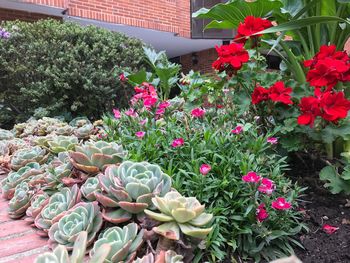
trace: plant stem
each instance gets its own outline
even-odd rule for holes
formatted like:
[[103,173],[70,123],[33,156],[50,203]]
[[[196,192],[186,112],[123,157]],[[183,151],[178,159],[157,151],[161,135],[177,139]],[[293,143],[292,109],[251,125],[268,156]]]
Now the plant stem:
[[327,144],[325,146],[328,159],[333,159],[333,142],[329,143],[325,143]]

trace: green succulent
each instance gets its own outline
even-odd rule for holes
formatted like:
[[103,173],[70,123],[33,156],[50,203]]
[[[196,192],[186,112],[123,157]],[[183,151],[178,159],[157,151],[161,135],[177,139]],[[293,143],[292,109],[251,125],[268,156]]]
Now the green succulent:
[[160,167],[146,162],[140,162],[124,161],[119,167],[115,166],[109,166],[104,173],[99,175],[99,179],[101,187],[104,190],[100,193],[95,193],[96,199],[106,208],[113,208],[120,207],[121,209],[106,210],[103,214],[105,220],[114,223],[119,223],[124,222],[130,219],[132,214],[137,214],[142,212],[147,208],[154,209],[151,199],[157,195],[164,196],[171,188],[171,178],[166,174],[162,172]]
[[75,185],[71,188],[63,188],[58,192],[51,196],[48,202],[42,209],[35,219],[35,226],[42,230],[46,233],[52,225],[56,222],[62,217],[63,217],[66,212],[78,203],[79,203],[81,199],[81,195],[78,187],[79,186]]
[[10,140],[14,138],[14,134],[10,131],[4,129],[0,129],[0,141],[3,140]]
[[45,163],[48,158],[49,154],[47,154],[46,150],[39,147],[40,146],[34,146],[36,147],[21,149],[16,151],[13,155],[11,161],[11,167],[13,170],[17,170],[29,163],[32,162],[36,162],[40,164],[41,164]]
[[74,167],[89,174],[95,174],[104,170],[108,165],[120,163],[126,155],[126,151],[123,150],[123,147],[113,142],[108,143],[108,142],[101,141],[95,142],[91,141],[87,142],[81,146],[75,146],[75,151],[70,151],[69,153],[70,159]]
[[82,139],[89,139],[90,137],[90,135],[92,135],[94,131],[94,126],[91,124],[87,124],[83,126],[75,129],[74,132],[74,134],[77,138]]
[[20,184],[16,186],[13,198],[9,201],[9,207],[8,211],[9,217],[15,219],[20,218],[25,215],[27,209],[30,205],[30,202],[33,195],[33,191],[30,188],[27,182],[24,181],[20,183]]
[[212,227],[208,228],[201,228],[210,222],[213,216],[212,214],[208,214],[204,212],[205,207],[199,203],[199,201],[194,197],[184,197],[176,191],[166,193],[164,197],[157,196],[151,200],[153,203],[161,213],[157,213],[149,210],[145,210],[146,215],[158,221],[164,223],[153,229],[155,232],[169,239],[178,240],[180,239],[180,229],[183,234],[193,237],[202,239],[206,237],[212,229]]
[[75,128],[69,125],[64,123],[65,124],[59,125],[58,124],[55,128],[55,129],[54,133],[57,135],[62,136],[69,136],[73,134],[74,129]]
[[132,262],[135,263],[183,263],[183,256],[176,254],[177,253],[171,250],[167,250],[169,251],[161,251],[157,257],[155,258],[153,254],[151,253],[148,254],[141,258],[138,258]]
[[62,185],[63,181],[64,178],[68,178],[71,177],[72,173],[72,164],[66,160],[63,163],[59,158],[55,158],[48,166],[44,177],[45,182],[45,186],[43,189],[47,190],[48,189],[53,189],[53,190],[58,188]]
[[122,228],[120,227],[116,227],[108,228],[99,238],[95,243],[90,253],[90,256],[93,256],[104,244],[108,244],[112,247],[105,261],[106,263],[119,262],[123,262],[127,263],[132,261],[136,256],[137,251],[143,242],[143,238],[144,230],[138,231],[138,225],[135,223],[130,223]]
[[35,137],[33,140],[34,144],[42,148],[48,149],[49,145],[48,143],[53,139],[53,136],[51,135],[45,135],[47,136],[43,136]]
[[80,232],[75,241],[71,256],[69,256],[68,252],[65,246],[59,245],[51,252],[47,252],[42,254],[37,257],[34,263],[92,263],[104,263],[107,256],[111,248],[110,245],[106,244],[100,247],[89,261],[84,260],[86,252],[87,242],[88,233],[85,231]]
[[60,218],[58,222],[54,223],[49,230],[48,234],[50,239],[51,243],[59,245],[63,245],[70,251],[73,249],[74,243],[78,236],[80,232],[85,231],[87,232],[87,239],[86,246],[89,247],[95,239],[97,232],[101,229],[103,221],[101,213],[97,202],[88,203],[80,202],[68,211],[64,216]]
[[51,141],[48,142],[48,144],[50,151],[57,154],[61,152],[65,152],[71,150],[73,150],[78,143],[78,138],[71,136],[55,136],[57,137],[53,137]]
[[95,192],[100,192],[101,190],[98,178],[94,177],[89,177],[81,187],[81,189],[80,189],[83,196],[89,201],[96,201]]
[[30,207],[27,209],[26,214],[29,217],[25,219],[33,224],[34,220],[41,211],[44,206],[48,203],[49,199],[49,195],[44,192],[40,193],[38,193],[33,196],[30,203]]
[[35,162],[31,162],[26,165],[18,170],[19,171],[11,171],[5,179],[1,182],[2,196],[2,197],[6,199],[10,199],[13,197],[15,190],[16,186],[20,184],[22,181],[26,180],[35,175],[42,173],[41,167],[40,164],[39,164]]

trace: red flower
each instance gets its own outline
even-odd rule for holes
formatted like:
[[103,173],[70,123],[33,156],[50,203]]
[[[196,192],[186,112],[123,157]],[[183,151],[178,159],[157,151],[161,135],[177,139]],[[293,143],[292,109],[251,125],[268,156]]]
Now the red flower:
[[288,87],[286,88],[283,82],[281,81],[279,81],[269,88],[269,93],[268,97],[273,101],[278,102],[289,105],[294,103],[291,100],[291,96],[292,88]]
[[[242,24],[242,21],[238,26],[237,30],[237,34],[234,39],[235,42],[241,43],[245,43],[247,39],[253,35],[254,34],[258,32],[268,28],[272,26],[272,24],[269,20],[258,17],[251,16],[247,16]],[[261,36],[263,36],[260,34],[252,36],[256,39]]]
[[322,110],[322,115],[321,115],[325,120],[333,122],[337,122],[338,120],[346,117],[350,108],[350,101],[346,99],[343,92],[325,92],[322,97],[320,104],[320,106]]
[[280,197],[278,198],[274,201],[272,203],[272,208],[276,209],[277,210],[287,210],[291,208],[291,203],[287,202],[284,197]]
[[146,108],[149,109],[155,105],[157,103],[158,99],[157,93],[155,87],[148,83],[144,82],[139,88],[138,86],[134,87],[134,89],[137,94],[135,94],[131,100],[132,105],[133,105],[141,99],[143,100],[143,103]]
[[200,167],[200,172],[202,175],[206,175],[210,172],[211,168],[212,167],[208,164],[202,164]]
[[216,46],[216,50],[218,54],[218,58],[217,60],[213,62],[212,67],[220,72],[226,70],[228,74],[232,75],[234,70],[235,71],[236,71],[240,69],[244,63],[248,62],[249,58],[249,55],[247,51],[243,48],[243,44],[232,43],[229,45],[225,45],[219,46],[221,47]]
[[261,181],[261,183],[259,187],[258,186],[258,191],[264,193],[269,194],[267,195],[273,194],[271,193],[275,190],[275,186],[273,181],[269,179],[265,178],[264,177]]
[[119,80],[122,82],[126,82],[128,80],[125,76],[124,73],[121,73],[119,76]]
[[328,234],[332,234],[336,232],[339,228],[340,227],[336,227],[326,224],[322,227],[324,231]]
[[260,204],[256,210],[256,217],[259,222],[263,222],[264,220],[268,218],[269,215],[268,214],[265,208],[265,204],[263,203],[261,204]]
[[243,127],[241,125],[237,125],[231,132],[231,133],[238,134],[242,133],[243,131]]
[[332,58],[338,60],[348,61],[348,56],[346,52],[344,51],[336,51],[336,47],[335,45],[331,45],[327,46],[328,45],[323,45],[320,47],[320,51],[315,55],[313,59],[304,61],[304,66],[307,67],[314,67],[319,60],[322,60],[328,58]]
[[256,173],[252,171],[249,172],[241,178],[245,182],[256,183],[260,181],[261,177]]
[[269,90],[264,88],[260,86],[256,86],[252,94],[252,102],[253,104],[257,104],[263,101],[264,101],[268,100],[269,96]]
[[191,111],[191,115],[194,117],[200,118],[204,116],[205,112],[206,111],[200,108],[196,108]]
[[184,143],[184,139],[182,138],[178,138],[174,140],[173,141],[171,145],[171,146],[175,148],[178,147],[182,146]]
[[306,97],[302,98],[299,107],[302,113],[298,118],[297,121],[299,125],[310,125],[310,127],[313,127],[314,122],[317,116],[320,116],[321,112],[320,113],[319,103],[319,99],[311,96],[310,97]]

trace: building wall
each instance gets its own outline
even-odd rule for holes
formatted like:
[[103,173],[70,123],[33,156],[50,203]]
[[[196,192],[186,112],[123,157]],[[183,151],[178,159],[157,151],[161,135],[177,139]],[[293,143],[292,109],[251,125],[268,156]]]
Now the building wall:
[[[195,71],[199,71],[202,73],[213,73],[212,64],[217,58],[217,53],[214,47],[211,49],[205,50],[198,52],[193,53],[184,55],[180,57],[180,62],[182,65],[182,70],[184,73],[188,73],[191,69]],[[198,60],[198,61],[195,65],[192,61],[193,54],[195,54]]]
[[24,2],[46,5],[63,8],[68,8],[68,15],[97,20],[113,23],[122,24],[153,29],[163,31],[172,32],[184,37],[190,37],[190,0],[136,0],[132,1],[128,0],[21,0]]
[[18,20],[32,22],[42,19],[51,18],[58,19],[62,19],[59,17],[55,17],[41,14],[28,12],[15,10],[4,9],[0,8],[0,21],[7,21]]

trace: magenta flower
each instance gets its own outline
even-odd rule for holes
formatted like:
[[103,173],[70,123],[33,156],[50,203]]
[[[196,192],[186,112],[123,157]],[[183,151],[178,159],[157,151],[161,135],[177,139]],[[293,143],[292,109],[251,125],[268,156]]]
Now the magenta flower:
[[252,171],[249,172],[241,178],[245,182],[253,183],[256,183],[260,181],[261,177],[256,173]]
[[137,112],[132,108],[131,108],[125,112],[126,115],[132,117],[133,117],[133,118],[138,116]]
[[332,234],[336,232],[339,228],[340,227],[336,227],[326,224],[322,227],[324,231],[328,234]]
[[280,197],[278,198],[274,201],[272,203],[272,208],[276,209],[277,210],[287,210],[291,208],[291,203],[287,202],[284,197]]
[[178,139],[174,139],[171,145],[171,146],[175,148],[178,147],[182,146],[184,143],[184,139],[182,138],[176,138]]
[[119,80],[122,82],[126,82],[128,80],[125,76],[124,73],[121,73],[119,76]]
[[117,109],[113,109],[113,113],[115,118],[118,119],[122,118],[121,117],[121,114],[119,110]]
[[140,125],[144,125],[147,121],[147,119],[144,119],[139,122]]
[[146,108],[150,108],[154,106],[156,104],[158,99],[156,98],[158,97],[153,97],[149,96],[145,98],[144,99],[144,105]]
[[243,127],[239,125],[235,127],[236,128],[232,130],[231,133],[238,134],[242,133],[243,131]]
[[267,137],[267,142],[271,144],[277,144],[278,143],[278,139],[274,137],[269,137],[268,139]]
[[165,109],[169,107],[171,105],[170,102],[166,101],[164,101],[160,103],[158,107],[160,108],[158,109]]
[[134,134],[139,138],[143,138],[145,136],[145,132],[143,131],[139,131]]
[[156,115],[163,115],[165,113],[165,109],[164,108],[160,108],[156,110]]
[[211,168],[212,167],[208,164],[202,164],[200,167],[200,172],[202,175],[206,175],[210,172]]
[[275,190],[275,186],[273,181],[269,179],[265,178],[264,177],[261,181],[261,183],[258,188],[258,191],[269,195]]
[[264,220],[268,218],[269,215],[268,214],[265,208],[265,204],[263,203],[261,204],[260,204],[256,210],[256,217],[259,222],[263,222]]
[[191,115],[194,117],[199,118],[203,117],[205,113],[205,110],[204,110],[200,108],[196,108],[191,111]]

